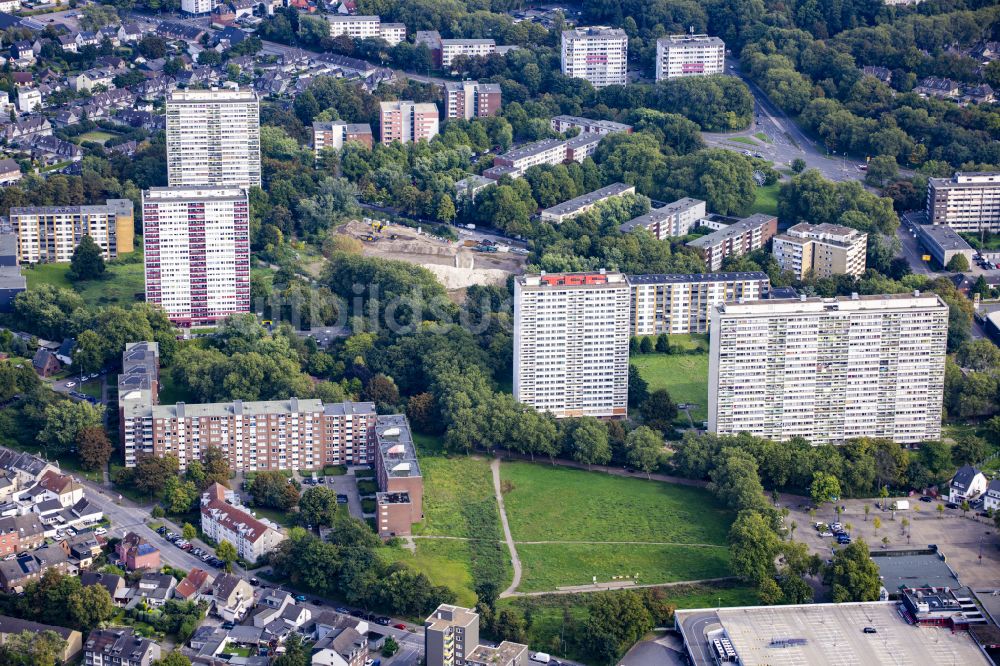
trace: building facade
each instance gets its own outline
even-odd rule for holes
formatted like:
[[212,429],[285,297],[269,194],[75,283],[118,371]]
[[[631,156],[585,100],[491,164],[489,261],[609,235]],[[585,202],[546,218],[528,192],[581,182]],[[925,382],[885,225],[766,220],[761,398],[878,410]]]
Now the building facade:
[[561,63],[562,73],[568,77],[585,79],[597,88],[611,85],[627,85],[627,67],[628,38],[623,30],[597,26],[582,27],[564,31],[561,38]]
[[429,141],[438,134],[439,124],[439,113],[436,105],[432,103],[416,103],[412,101],[391,101],[380,103],[380,140],[384,145],[397,141],[404,143],[416,142],[422,140]]
[[256,518],[247,510],[237,504],[230,503],[233,497],[232,492],[217,483],[213,483],[201,497],[201,531],[216,543],[227,541],[235,547],[239,557],[249,562],[256,562],[276,548],[286,537],[274,526]]
[[579,129],[581,133],[591,133],[603,136],[618,133],[632,133],[632,125],[606,120],[595,120],[581,117],[565,115],[553,116],[549,123],[554,132],[563,133],[575,128]]
[[[485,645],[479,643],[479,614],[473,610],[448,604],[442,604],[424,621],[425,651],[426,666],[527,666],[529,662],[529,653],[528,646],[504,640],[497,645]],[[538,661],[534,663],[549,663]]]
[[83,663],[89,666],[150,666],[156,661],[160,659],[161,653],[160,647],[154,641],[135,635],[133,628],[117,628],[95,629],[89,634],[83,647]]
[[451,67],[455,58],[460,56],[473,57],[484,57],[496,52],[496,42],[492,39],[440,39],[440,66],[446,69]]
[[381,18],[377,16],[331,14],[326,17],[330,30],[330,37],[346,36],[355,39],[376,38],[381,37]]
[[712,309],[709,384],[709,430],[724,436],[742,432],[779,441],[801,436],[814,444],[841,443],[856,437],[888,438],[900,443],[916,443],[940,438],[949,307],[937,296],[915,294],[774,300],[721,304]]
[[17,238],[17,257],[20,264],[35,263],[69,262],[77,246],[86,234],[100,247],[105,260],[115,259],[119,254],[131,253],[134,249],[134,214],[132,201],[127,199],[110,199],[103,205],[42,207],[14,207],[10,209],[10,221]]
[[514,397],[540,411],[548,411],[558,418],[580,416],[623,417],[627,414],[629,319],[630,288],[623,274],[602,272],[590,273],[547,274],[518,276],[515,281],[514,324]]
[[777,232],[777,218],[766,214],[755,214],[685,244],[695,249],[701,254],[710,271],[717,271],[721,269],[724,258],[728,256],[741,256],[764,246]]
[[691,76],[704,76],[724,73],[725,43],[720,38],[701,34],[684,34],[661,37],[657,40],[656,61],[656,81]]
[[768,275],[763,272],[738,272],[734,273],[633,275],[627,277],[631,290],[630,328],[633,336],[689,334],[709,332],[711,312],[714,307],[722,303],[730,303],[742,300],[758,300],[767,297],[770,285]]
[[422,520],[423,481],[408,421],[403,414],[378,416],[376,420],[374,445],[376,478],[379,490],[376,494],[378,534],[383,537],[404,536],[411,534],[411,525]]
[[481,84],[476,81],[464,81],[460,82],[445,82],[445,114],[448,119],[456,118],[468,120],[475,117],[489,117],[497,114],[501,107],[502,92],[499,84]]
[[859,277],[865,272],[866,264],[867,234],[849,227],[826,223],[815,225],[800,223],[789,228],[785,233],[773,236],[772,253],[782,270],[790,272],[800,281],[810,275],[820,278],[843,274]]
[[541,221],[557,224],[587,212],[602,202],[618,197],[635,194],[635,187],[621,183],[615,183],[561,203],[542,211],[540,217]]
[[496,180],[505,175],[515,178],[520,178],[529,167],[537,165],[555,165],[568,161],[582,162],[585,158],[593,154],[603,136],[593,133],[582,133],[571,139],[544,139],[510,151],[494,158],[494,166],[484,171],[482,175],[492,180]]
[[928,182],[927,205],[927,216],[930,223],[947,225],[960,232],[973,232],[988,231],[994,233],[1000,231],[1000,172],[956,172],[952,178],[930,178]]
[[250,217],[247,191],[243,189],[185,186],[180,187],[152,188],[143,192],[143,210],[146,301],[164,309],[172,322],[182,325],[212,323],[235,313],[245,313],[250,311],[250,292],[249,247]]
[[648,230],[653,236],[659,240],[687,235],[693,229],[698,226],[707,213],[705,201],[689,198],[683,198],[660,208],[652,210],[647,214],[633,219],[621,225],[620,231],[627,233],[640,228]]
[[172,91],[166,99],[166,137],[168,180],[170,186],[206,186],[247,188],[261,185],[261,167],[259,113],[259,101],[256,93],[252,90],[214,88],[209,90],[189,89]]
[[329,148],[342,149],[347,142],[354,141],[358,142],[371,149],[373,143],[372,127],[368,124],[353,124],[340,120],[328,122],[313,122],[313,142],[314,152],[318,160],[322,151]]

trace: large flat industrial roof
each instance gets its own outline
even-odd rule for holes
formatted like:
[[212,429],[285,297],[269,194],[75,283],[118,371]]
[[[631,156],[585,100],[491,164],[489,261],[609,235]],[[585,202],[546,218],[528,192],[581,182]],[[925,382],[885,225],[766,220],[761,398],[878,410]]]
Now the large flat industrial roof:
[[[897,602],[858,603],[729,608],[675,611],[676,621],[692,654],[695,666],[713,665],[711,638],[721,638],[723,629],[743,666],[849,666],[897,666],[901,664],[951,664],[965,666],[989,663],[967,632],[953,632],[947,628],[914,626],[904,621],[897,610]],[[864,627],[875,627],[876,633],[864,633]]]
[[907,552],[872,552],[873,561],[878,565],[880,575],[883,580],[883,585],[890,594],[896,594],[901,587],[915,588],[936,587],[958,588],[961,584],[956,574],[941,555],[929,550]]

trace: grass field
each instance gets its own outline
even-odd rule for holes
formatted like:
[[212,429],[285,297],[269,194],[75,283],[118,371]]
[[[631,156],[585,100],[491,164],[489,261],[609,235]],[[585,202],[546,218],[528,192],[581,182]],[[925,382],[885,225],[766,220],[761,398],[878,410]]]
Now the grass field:
[[444,585],[453,590],[458,596],[457,604],[467,607],[474,607],[477,599],[474,589],[473,579],[469,563],[469,552],[466,542],[457,540],[441,540],[417,539],[415,553],[401,548],[395,548],[382,551],[390,557],[390,561],[403,561],[417,571],[425,574],[435,584]]
[[144,268],[142,263],[108,265],[105,278],[72,283],[67,277],[69,263],[41,264],[23,271],[27,282],[28,290],[36,289],[40,285],[45,284],[73,290],[79,293],[89,306],[127,306],[136,302],[136,295],[144,293]]
[[[707,420],[708,380],[709,355],[705,354],[692,355],[686,354],[641,354],[630,356],[630,363],[636,365],[642,377],[649,385],[649,390],[667,389],[675,403],[692,403],[698,405],[690,414],[696,422]],[[671,336],[671,341],[677,336]]]
[[742,136],[735,137],[731,137],[727,140],[751,146],[757,146],[757,142],[752,139],[753,138]]
[[762,132],[758,132],[753,135],[759,140],[766,143],[771,143],[772,141],[766,133]]
[[606,582],[621,576],[633,577],[638,574],[638,583],[655,583],[716,578],[728,576],[728,549],[724,546],[699,547],[685,546],[566,544],[519,544],[517,548],[523,570],[519,592],[551,591],[563,586],[590,584],[595,576],[599,582]]
[[105,131],[99,130],[93,130],[79,135],[74,139],[76,143],[81,144],[85,142],[93,142],[103,144],[108,140],[114,138],[119,135]]
[[620,477],[582,470],[538,464],[512,462],[501,465],[501,478],[513,486],[504,498],[513,537],[516,542],[533,541],[584,541],[605,542],[626,541],[724,545],[734,515],[704,489],[633,478]]
[[169,370],[161,370],[159,377],[159,403],[166,405],[174,404],[178,402],[189,402],[192,397],[187,390],[175,384]]
[[774,184],[762,187],[757,187],[755,193],[755,200],[751,208],[751,213],[761,213],[773,215],[777,215],[777,197],[780,185],[778,182]]
[[414,526],[414,534],[424,535],[472,537],[467,523],[463,518],[463,508],[467,503],[482,501],[494,497],[489,461],[481,458],[427,456],[420,461],[425,486],[423,507],[425,520]]

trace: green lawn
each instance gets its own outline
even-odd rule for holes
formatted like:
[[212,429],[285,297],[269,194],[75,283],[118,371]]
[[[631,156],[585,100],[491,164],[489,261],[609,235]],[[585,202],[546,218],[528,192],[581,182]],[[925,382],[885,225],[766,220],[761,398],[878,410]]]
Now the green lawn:
[[466,607],[474,607],[477,599],[474,589],[474,584],[470,566],[469,551],[466,542],[458,540],[444,540],[416,539],[416,554],[402,548],[385,549],[378,552],[388,555],[391,561],[403,561],[417,571],[425,574],[435,584],[447,586],[458,595],[457,604]]
[[87,395],[94,398],[99,399],[101,398],[102,390],[102,378],[86,382],[77,389]]
[[590,584],[595,576],[598,582],[610,582],[616,577],[633,577],[638,574],[638,583],[661,583],[724,577],[730,575],[728,567],[728,550],[726,546],[695,547],[687,546],[604,545],[584,544],[519,544],[517,548],[523,570],[519,592],[551,591],[563,586]]
[[110,132],[99,130],[94,130],[78,135],[74,140],[76,143],[81,144],[88,141],[102,144],[118,135]]
[[766,143],[770,143],[772,142],[770,138],[766,133],[762,132],[756,132],[753,136],[759,140]]
[[777,215],[777,197],[780,186],[779,182],[775,184],[756,188],[755,195],[755,200],[751,208],[751,213],[761,213],[773,215]]
[[185,387],[176,385],[168,369],[165,368],[160,370],[159,381],[159,403],[167,405],[174,404],[178,402],[189,402],[192,397]]
[[[707,419],[708,383],[709,355],[705,354],[690,355],[686,354],[639,354],[630,357],[630,363],[636,365],[643,379],[648,383],[650,391],[665,388],[676,403],[692,403],[698,405],[690,414],[696,423]],[[671,336],[671,342],[674,338],[680,336]]]
[[109,306],[114,305],[127,306],[141,299],[144,292],[144,268],[142,263],[122,264],[110,264],[107,268],[106,277],[96,280],[72,282],[67,278],[69,263],[58,264],[41,264],[24,270],[28,290],[37,289],[39,285],[45,284],[77,291],[89,306]]
[[290,527],[296,525],[295,516],[293,513],[282,511],[276,509],[259,507],[252,507],[252,511],[259,517],[265,518],[281,526]]
[[414,534],[427,535],[467,537],[473,536],[468,523],[464,517],[463,510],[468,504],[492,498],[494,494],[489,462],[485,459],[460,456],[449,458],[438,456],[425,456],[420,461],[424,482],[423,508],[425,520],[414,526]]
[[[539,464],[512,462],[501,466],[501,478],[514,486],[504,497],[508,518],[515,541],[593,541],[597,542],[630,541],[724,545],[733,516],[707,490],[641,479],[612,476],[601,473]],[[627,552],[632,546],[622,546]]]
[[740,136],[736,137],[731,137],[727,140],[734,142],[737,142],[743,144],[751,146],[757,146],[757,142],[749,137]]

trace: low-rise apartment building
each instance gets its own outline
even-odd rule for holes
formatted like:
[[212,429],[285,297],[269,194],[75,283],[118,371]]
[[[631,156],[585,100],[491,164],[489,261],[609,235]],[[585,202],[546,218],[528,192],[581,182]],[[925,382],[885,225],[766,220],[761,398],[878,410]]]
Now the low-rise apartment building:
[[487,117],[496,115],[501,107],[502,92],[499,84],[487,84],[469,80],[460,82],[445,82],[445,112],[448,119],[456,118],[468,120],[475,117]]
[[553,116],[550,121],[550,125],[553,131],[563,133],[575,128],[579,129],[581,133],[591,133],[603,136],[618,133],[632,133],[632,125],[606,120],[595,120],[581,117],[565,115]]
[[451,67],[455,58],[460,56],[473,57],[484,57],[496,52],[496,42],[492,39],[441,39],[440,44],[440,67],[446,69]]
[[550,412],[557,418],[587,416],[603,418],[624,417],[627,413],[630,288],[624,274],[602,271],[598,272],[528,275],[518,276],[515,280],[513,351],[514,355],[513,393],[517,400],[538,410]]
[[429,141],[438,134],[439,126],[439,114],[437,106],[432,103],[416,103],[412,101],[389,101],[380,103],[380,140],[384,145],[397,141],[404,143],[417,142],[423,140]]
[[376,495],[378,534],[385,537],[410,535],[412,524],[422,520],[423,479],[417,458],[410,428],[405,416],[400,414],[379,416],[375,427],[376,473],[379,491]]
[[686,245],[695,249],[701,254],[710,271],[721,270],[723,259],[728,256],[741,256],[764,246],[777,232],[777,217],[759,213],[738,221],[723,228],[689,242]]
[[930,224],[950,226],[957,231],[977,233],[984,230],[993,233],[1000,231],[1000,172],[957,172],[950,178],[929,178],[928,185],[926,212]]
[[798,281],[810,276],[822,278],[843,274],[859,277],[864,273],[866,266],[867,234],[849,227],[826,223],[813,225],[804,222],[792,226],[785,233],[773,236],[772,253],[782,270],[792,273]]
[[0,558],[13,554],[36,549],[45,543],[45,527],[40,521],[36,514],[28,513],[29,514],[0,517]]
[[631,290],[631,335],[638,336],[708,333],[712,309],[721,303],[763,299],[768,295],[770,284],[768,276],[765,272],[733,272],[735,273],[631,275],[627,277]]
[[326,17],[329,24],[331,37],[345,36],[356,39],[380,38],[388,42],[390,46],[394,46],[407,38],[405,24],[397,23],[382,23],[379,16],[368,16],[333,14]]
[[95,629],[89,634],[83,648],[85,666],[150,666],[161,657],[160,648],[155,642],[137,635],[132,628],[109,628],[107,629]]
[[587,212],[602,202],[618,197],[635,194],[635,187],[621,183],[615,183],[561,203],[542,211],[540,217],[542,221],[557,224]]
[[218,544],[226,540],[235,547],[239,557],[252,564],[272,551],[286,538],[277,527],[253,516],[248,509],[230,503],[234,495],[223,486],[215,482],[203,493],[201,501],[201,528],[203,533]]
[[940,437],[949,308],[937,295],[908,294],[769,300],[720,304],[712,309],[710,326],[709,431],[722,435],[749,434],[780,441],[799,436],[815,444],[840,443],[859,437],[883,438],[906,444],[935,440]]
[[11,207],[10,212],[10,222],[17,236],[18,263],[39,263],[69,262],[77,246],[84,236],[89,236],[100,247],[105,261],[134,250],[134,214],[132,201],[127,199],[108,199],[104,205],[28,207]]
[[492,180],[496,180],[505,175],[515,178],[521,177],[528,168],[538,165],[556,165],[568,161],[580,162],[593,154],[601,140],[602,135],[591,133],[583,133],[571,139],[544,139],[507,152],[494,158],[494,166],[484,171],[482,175]]
[[723,73],[725,66],[725,43],[720,38],[703,34],[684,34],[661,37],[656,42],[656,81],[691,76],[704,76]]
[[701,200],[686,197],[626,222],[620,226],[620,231],[627,233],[641,228],[647,230],[658,240],[687,235],[693,229],[698,226],[707,213],[706,208],[706,202]]
[[60,547],[48,547],[22,553],[13,559],[0,561],[0,589],[9,594],[23,592],[26,585],[31,582],[41,579],[47,571],[51,569],[63,574],[76,574],[76,567],[71,564],[65,552]]
[[348,123],[342,120],[326,122],[313,122],[313,145],[316,158],[319,159],[321,152],[326,149],[330,148],[339,150],[343,148],[346,143],[353,141],[358,142],[371,149],[373,143],[373,136],[371,127],[368,123],[360,124]]
[[589,26],[563,31],[561,38],[561,68],[564,76],[585,79],[596,87],[604,87],[610,85],[627,85],[627,68],[628,38],[624,30],[598,26]]

